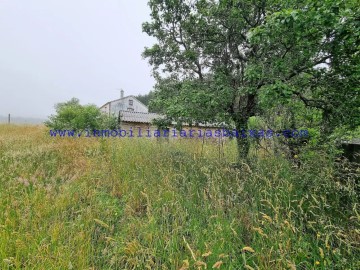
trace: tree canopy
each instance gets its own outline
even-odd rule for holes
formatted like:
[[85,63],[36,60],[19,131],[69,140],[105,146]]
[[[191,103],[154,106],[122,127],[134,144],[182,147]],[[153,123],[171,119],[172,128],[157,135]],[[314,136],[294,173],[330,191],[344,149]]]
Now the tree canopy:
[[[355,129],[360,123],[360,100],[358,83],[360,74],[359,49],[360,44],[359,5],[357,1],[341,1],[319,0],[289,1],[199,0],[195,1],[165,0],[150,0],[151,20],[143,24],[143,31],[156,38],[157,43],[143,52],[143,57],[148,58],[157,79],[154,106],[162,109],[170,118],[178,120],[217,121],[232,123],[237,129],[246,128],[249,118],[253,116],[265,116],[277,108],[285,106],[293,117],[293,125],[296,125],[297,115],[316,115],[318,125],[322,125],[321,132],[326,135],[332,132],[337,125]],[[246,157],[249,147],[247,140],[238,139],[239,153]],[[302,108],[296,112],[293,108]]]

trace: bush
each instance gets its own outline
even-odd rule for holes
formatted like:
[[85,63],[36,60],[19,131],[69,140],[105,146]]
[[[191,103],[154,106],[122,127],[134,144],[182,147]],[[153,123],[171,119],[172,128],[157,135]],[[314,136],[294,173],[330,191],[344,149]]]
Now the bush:
[[55,105],[56,115],[51,115],[45,123],[46,126],[53,129],[65,129],[74,130],[78,131],[88,129],[113,129],[117,128],[117,120],[115,116],[108,116],[102,113],[96,105],[81,105],[78,99],[72,98],[70,101],[59,103]]

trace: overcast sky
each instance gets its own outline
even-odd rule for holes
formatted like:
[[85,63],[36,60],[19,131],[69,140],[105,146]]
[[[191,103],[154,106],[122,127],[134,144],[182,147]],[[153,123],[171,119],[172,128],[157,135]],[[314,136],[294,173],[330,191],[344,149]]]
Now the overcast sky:
[[154,85],[154,80],[151,76],[151,69],[146,60],[142,59],[141,54],[145,46],[151,46],[155,41],[142,32],[141,27],[142,22],[149,20],[149,9],[145,0],[0,0],[0,115],[6,115],[10,113],[15,116],[36,117],[45,118],[54,112],[53,107],[55,103],[65,101],[74,97],[79,98],[82,104],[92,103],[100,106],[110,100],[118,98],[120,94],[118,89],[123,88],[126,95],[135,95],[148,93]]

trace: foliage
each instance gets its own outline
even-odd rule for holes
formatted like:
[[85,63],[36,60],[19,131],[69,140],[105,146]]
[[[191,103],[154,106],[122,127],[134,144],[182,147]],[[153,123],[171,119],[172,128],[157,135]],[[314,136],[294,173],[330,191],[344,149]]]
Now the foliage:
[[152,124],[156,126],[158,130],[162,130],[169,129],[171,125],[171,121],[168,119],[159,118],[157,119],[153,119]]
[[115,129],[117,126],[117,119],[113,116],[109,116],[102,114],[96,105],[81,105],[78,99],[72,98],[70,101],[59,103],[55,105],[56,115],[51,115],[48,121],[45,122],[45,125],[53,129],[83,130],[88,129]]
[[153,98],[154,93],[155,92],[151,91],[147,94],[142,95],[140,94],[136,96],[135,97],[141,102],[145,105],[147,106],[149,105],[149,101]]
[[307,108],[316,108],[322,115],[320,124],[324,134],[334,132],[336,126],[344,126],[349,129],[354,129],[360,125],[360,89],[358,83],[360,76],[360,56],[359,52],[360,42],[359,4],[355,1],[309,1],[305,7],[284,9],[267,16],[267,23],[252,29],[249,35],[252,43],[258,45],[263,58],[259,61],[254,59],[250,65],[251,69],[262,74],[264,86],[261,90],[261,101],[271,106],[275,102],[289,103],[292,99],[296,99],[304,103]]
[[151,91],[147,94],[134,96],[145,105],[148,106],[150,114],[151,113],[160,113],[161,111],[161,109],[159,108],[153,107],[151,101],[155,98],[155,94],[154,91]]
[[[276,1],[210,0],[184,1],[150,0],[151,20],[143,24],[143,31],[158,40],[152,48],[146,48],[143,54],[154,68],[154,74],[158,82],[155,88],[155,99],[152,104],[161,109],[172,119],[191,121],[220,121],[231,122],[238,129],[246,127],[250,117],[260,115],[265,119],[269,112],[280,105],[288,109],[293,117],[290,124],[294,126],[303,125],[304,121],[297,122],[302,114],[291,109],[291,105],[302,106],[301,113],[320,115],[317,123],[324,140],[334,132],[334,127],[340,125],[353,129],[359,126],[360,106],[360,99],[358,82],[360,74],[359,53],[360,40],[359,31],[359,6],[357,1]],[[246,157],[249,147],[245,140],[238,140],[240,155]]]

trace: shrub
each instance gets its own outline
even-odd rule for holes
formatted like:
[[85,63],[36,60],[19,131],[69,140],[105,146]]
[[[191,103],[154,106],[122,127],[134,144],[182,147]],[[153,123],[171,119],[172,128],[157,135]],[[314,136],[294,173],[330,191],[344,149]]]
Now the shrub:
[[59,103],[55,105],[56,113],[55,115],[51,115],[45,123],[46,126],[53,129],[66,129],[73,130],[96,129],[115,129],[117,126],[117,121],[116,117],[112,116],[108,116],[102,113],[96,105],[88,104],[90,105],[81,105],[78,99],[72,98],[70,101]]

